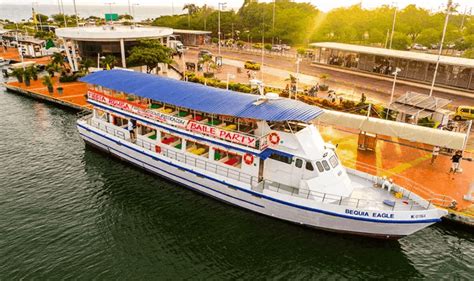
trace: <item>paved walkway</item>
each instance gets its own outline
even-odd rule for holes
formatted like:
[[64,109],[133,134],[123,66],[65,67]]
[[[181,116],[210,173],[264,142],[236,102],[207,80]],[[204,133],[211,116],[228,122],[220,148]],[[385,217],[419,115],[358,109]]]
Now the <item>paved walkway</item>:
[[[81,82],[77,82],[59,83],[58,77],[53,77],[54,92],[49,94],[47,87],[43,85],[41,79],[37,81],[32,80],[30,86],[26,86],[24,83],[14,82],[10,82],[6,84],[9,86],[18,87],[19,89],[30,92],[34,96],[38,98],[65,105],[69,105],[74,108],[91,108],[91,105],[88,104],[86,100],[87,86],[86,84]],[[57,88],[60,84],[63,88],[63,93],[61,94],[58,93]]]
[[[20,55],[19,57],[18,49],[14,48],[7,48],[7,52],[2,48],[0,48],[0,57],[1,57],[8,60],[12,60],[18,62],[22,61],[21,60]],[[49,56],[43,56],[45,57],[35,58],[24,58],[24,61],[33,61],[37,63],[35,64],[46,64],[49,62],[50,58]]]

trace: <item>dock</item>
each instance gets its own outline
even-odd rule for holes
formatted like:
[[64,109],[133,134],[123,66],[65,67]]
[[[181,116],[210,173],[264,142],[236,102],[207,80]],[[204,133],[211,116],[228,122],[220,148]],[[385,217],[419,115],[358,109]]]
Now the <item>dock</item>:
[[[58,77],[53,77],[54,85],[54,89],[53,93],[49,93],[46,86],[43,85],[40,79],[36,81],[32,80],[30,86],[26,86],[24,83],[14,82],[3,83],[7,90],[13,92],[50,103],[77,110],[90,110],[91,106],[87,102],[86,98],[87,88],[86,84],[81,82],[75,82],[59,83]],[[59,86],[63,87],[63,93],[59,94],[57,88]]]

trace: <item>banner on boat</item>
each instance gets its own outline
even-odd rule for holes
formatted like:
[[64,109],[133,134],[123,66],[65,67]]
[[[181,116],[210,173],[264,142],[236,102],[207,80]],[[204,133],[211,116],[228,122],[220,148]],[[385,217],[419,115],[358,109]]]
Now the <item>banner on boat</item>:
[[169,115],[156,111],[148,109],[145,105],[133,104],[121,99],[113,98],[91,90],[88,90],[88,98],[126,111],[139,115],[165,123],[175,126],[185,128],[188,122],[188,120]]
[[217,138],[240,144],[251,147],[256,148],[256,138],[238,133],[220,129],[216,127],[209,126],[191,121],[189,121],[186,127],[188,130],[201,133],[207,135]]

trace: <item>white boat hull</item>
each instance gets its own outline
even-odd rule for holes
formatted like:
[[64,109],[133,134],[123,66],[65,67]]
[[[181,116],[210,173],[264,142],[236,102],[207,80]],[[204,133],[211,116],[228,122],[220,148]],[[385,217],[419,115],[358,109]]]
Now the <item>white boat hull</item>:
[[78,125],[78,130],[84,141],[113,155],[160,176],[181,184],[191,189],[231,204],[269,216],[306,226],[332,231],[383,238],[396,239],[413,233],[439,221],[441,212],[436,208],[427,210],[398,213],[394,212],[383,212],[384,216],[394,216],[390,219],[373,217],[383,213],[370,211],[360,214],[354,213],[355,208],[334,204],[321,203],[309,206],[300,201],[286,201],[277,195],[266,192],[262,193],[253,191],[247,183],[236,184],[231,180],[226,181],[208,174],[201,173],[196,169],[188,169],[163,156],[126,141],[110,135],[79,120]]

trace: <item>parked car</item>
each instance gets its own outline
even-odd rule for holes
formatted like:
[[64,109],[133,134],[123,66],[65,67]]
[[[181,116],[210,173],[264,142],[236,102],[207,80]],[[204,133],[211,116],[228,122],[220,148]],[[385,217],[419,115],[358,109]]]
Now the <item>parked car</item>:
[[439,43],[435,43],[437,44],[430,44],[430,48],[433,49],[439,49]]
[[280,52],[282,51],[282,47],[279,45],[273,45],[271,49],[272,52]]
[[460,106],[455,110],[454,120],[458,121],[463,120],[474,120],[474,106]]
[[200,50],[198,54],[198,59],[200,59],[206,55],[211,57],[211,59],[213,55],[212,54],[209,50]]
[[245,70],[246,69],[255,70],[260,70],[261,66],[260,64],[254,61],[246,61],[244,65]]
[[454,43],[450,43],[446,44],[446,46],[448,49],[452,49],[456,47],[456,44]]
[[425,51],[427,50],[427,47],[417,43],[415,43],[414,45],[413,43],[412,49],[416,50],[420,50]]
[[288,51],[292,48],[288,45],[284,44],[283,44],[281,45],[280,45],[283,50]]

